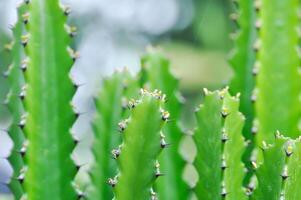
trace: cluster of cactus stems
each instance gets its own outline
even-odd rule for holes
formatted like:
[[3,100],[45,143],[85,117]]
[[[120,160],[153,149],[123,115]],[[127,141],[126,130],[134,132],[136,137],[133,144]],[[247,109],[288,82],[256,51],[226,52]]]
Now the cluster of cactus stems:
[[299,97],[301,90],[301,80],[299,70],[300,59],[298,53],[299,37],[297,29],[299,25],[299,0],[235,0],[236,12],[230,16],[238,26],[238,31],[234,34],[235,46],[230,62],[233,68],[234,76],[230,83],[230,87],[217,91],[204,90],[204,101],[195,111],[196,125],[193,137],[197,152],[193,164],[199,176],[196,185],[191,189],[183,178],[183,171],[186,163],[179,152],[183,135],[181,124],[181,118],[183,99],[179,91],[179,82],[170,71],[169,61],[157,51],[151,52],[141,58],[141,71],[135,77],[126,70],[117,72],[103,81],[102,89],[95,99],[96,114],[93,122],[94,140],[92,147],[94,161],[90,171],[90,185],[85,193],[78,190],[74,180],[79,168],[72,159],[71,155],[78,141],[74,139],[70,130],[78,115],[71,102],[77,87],[69,76],[72,65],[78,57],[78,53],[70,47],[72,39],[76,33],[76,28],[66,24],[70,9],[59,4],[59,0],[25,0],[18,8],[18,22],[12,27],[14,39],[8,46],[12,56],[12,62],[4,73],[11,87],[4,102],[12,113],[12,122],[7,132],[15,144],[8,159],[13,167],[13,174],[8,184],[15,199],[44,200],[51,199],[58,200],[87,199],[144,200],[148,199],[177,200],[189,199],[192,192],[201,200],[245,200],[296,200],[301,199],[301,193],[298,188],[301,183],[301,146],[299,124],[301,110]]

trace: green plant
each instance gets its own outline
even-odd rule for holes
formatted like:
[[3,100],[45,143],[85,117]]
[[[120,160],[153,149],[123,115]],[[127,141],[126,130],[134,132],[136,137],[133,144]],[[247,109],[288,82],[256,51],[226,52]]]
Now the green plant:
[[20,126],[22,123],[20,124],[24,110],[21,100],[22,96],[22,87],[24,83],[24,80],[21,69],[22,64],[22,57],[24,53],[21,44],[21,36],[24,29],[23,21],[21,19],[27,8],[26,4],[22,3],[18,8],[18,17],[19,19],[15,25],[12,29],[15,40],[7,46],[11,46],[10,52],[11,52],[13,58],[13,62],[8,68],[4,75],[7,77],[10,87],[9,93],[8,93],[6,98],[5,103],[9,109],[12,115],[12,122],[9,128],[8,132],[11,138],[14,142],[14,144],[12,152],[8,159],[12,165],[14,171],[13,176],[9,185],[16,198],[20,199],[23,194],[23,188],[22,183],[24,176],[24,162],[22,157],[24,157],[26,149],[26,144],[23,131]]
[[166,96],[159,91],[156,90],[151,93],[141,89],[141,94],[142,96],[140,100],[134,102],[130,117],[124,121],[126,127],[123,133],[123,142],[119,149],[121,149],[120,154],[117,159],[119,170],[119,174],[115,177],[109,180],[109,182],[114,188],[115,199],[120,200],[126,200],[130,199],[134,200],[151,199],[155,198],[155,194],[152,189],[153,182],[160,176],[162,175],[160,171],[160,165],[157,158],[162,149],[166,148],[165,137],[162,128],[169,118],[169,113],[163,109],[162,105],[165,101]]
[[299,25],[299,20],[298,11],[300,4],[298,0],[289,0],[284,2],[280,0],[273,2],[267,0],[257,1],[257,8],[259,11],[258,23],[259,33],[259,37],[255,47],[259,49],[257,55],[259,71],[256,81],[256,113],[258,130],[257,139],[258,142],[265,141],[268,143],[273,143],[275,130],[278,130],[286,136],[293,138],[297,138],[300,134],[298,127],[300,116],[300,111],[301,107],[299,98],[301,89],[301,78],[298,72],[300,61],[298,53],[299,38],[297,29]]
[[[96,108],[96,114],[93,125],[95,136],[93,147],[93,151],[95,160],[95,163],[90,173],[93,184],[89,198],[90,199],[112,199],[113,193],[106,183],[109,178],[116,175],[117,164],[115,160],[119,155],[120,150],[118,146],[121,142],[121,138],[117,131],[123,132],[125,123],[119,121],[128,114],[127,110],[129,98],[137,96],[139,90],[137,82],[128,72],[115,72],[111,78],[107,79],[103,82],[103,86],[101,92],[95,100]],[[112,150],[112,154],[108,154],[108,150]],[[119,122],[119,128],[116,127]]]
[[246,194],[243,189],[242,185],[245,174],[241,160],[244,147],[244,140],[241,134],[244,122],[244,116],[238,111],[239,103],[238,97],[232,97],[229,95],[227,90],[211,92],[205,89],[205,95],[204,104],[198,107],[196,112],[197,120],[197,128],[194,134],[194,138],[197,148],[197,155],[194,164],[199,175],[199,180],[195,188],[195,191],[198,199],[210,200],[215,199],[238,199],[242,200],[247,198]]
[[166,150],[167,151],[159,157],[161,170],[165,173],[164,179],[159,179],[157,183],[157,189],[159,198],[168,200],[169,199],[187,199],[189,190],[187,185],[182,178],[185,162],[179,153],[180,143],[184,132],[181,129],[181,102],[181,95],[178,89],[179,81],[171,74],[169,61],[161,54],[159,52],[153,51],[142,57],[141,62],[141,67],[140,79],[142,86],[153,90],[156,89],[160,89],[166,95],[168,100],[164,107],[169,111],[172,117],[171,122],[164,127],[164,133],[168,139],[167,142],[171,144]]
[[[230,61],[234,70],[234,77],[230,83],[230,94],[227,89],[211,92],[206,89],[203,103],[196,109],[196,127],[193,137],[197,151],[194,166],[199,176],[197,183],[193,190],[199,200],[239,199],[266,200],[297,200],[301,198],[301,193],[298,188],[301,182],[301,154],[299,122],[301,112],[299,98],[301,87],[297,49],[299,42],[297,28],[299,24],[297,11],[300,5],[299,0],[263,0],[259,1],[245,0],[236,0],[239,6],[238,15],[232,15],[240,27],[236,40],[234,54]],[[10,89],[5,102],[12,113],[12,124],[7,132],[15,143],[9,159],[14,171],[10,187],[16,199],[43,200],[51,199],[62,200],[87,198],[84,192],[76,192],[74,178],[79,168],[71,159],[72,152],[78,141],[73,139],[70,130],[79,113],[75,112],[71,102],[76,88],[69,76],[72,63],[78,58],[78,53],[71,49],[69,45],[76,29],[65,25],[70,8],[62,9],[59,5],[59,0],[26,0],[18,9],[19,20],[13,29],[14,42],[6,46],[11,50],[12,63],[5,74],[8,78]],[[95,136],[93,146],[94,162],[90,175],[91,181],[87,197],[92,200],[103,199],[129,200],[162,199],[188,199],[189,189],[182,177],[185,162],[179,153],[183,133],[181,126],[182,101],[178,88],[179,82],[170,72],[169,61],[158,52],[151,52],[141,59],[142,68],[138,76],[132,76],[126,71],[114,73],[112,77],[105,80],[101,91],[95,100],[96,112],[93,127]],[[165,152],[159,156],[160,151],[166,148]],[[140,86],[140,96],[137,101]],[[241,105],[238,103],[241,95]]]
[[69,76],[70,69],[77,56],[75,52],[69,47],[71,39],[65,28],[67,10],[63,10],[59,5],[59,0],[50,1],[46,0],[33,0],[25,2],[28,4],[28,12],[23,15],[27,30],[26,34],[22,36],[22,45],[24,46],[28,62],[26,67],[24,67],[24,72],[26,83],[26,94],[24,97],[24,101],[26,116],[23,120],[22,126],[26,134],[26,137],[29,143],[26,158],[27,169],[24,182],[27,198],[32,200],[37,199],[76,199],[77,194],[72,184],[75,176],[77,172],[77,168],[71,158],[72,151],[76,144],[73,139],[70,130],[76,118],[76,114],[73,110],[71,101],[76,89]]
[[236,95],[237,93],[241,93],[240,100],[241,100],[240,107],[241,112],[246,116],[245,124],[243,130],[243,134],[244,138],[248,141],[248,145],[245,152],[243,156],[243,160],[247,168],[247,173],[245,181],[244,180],[246,186],[248,184],[253,173],[252,166],[250,160],[252,152],[254,148],[254,144],[255,138],[252,129],[254,117],[254,113],[253,92],[255,84],[255,77],[258,72],[257,66],[254,68],[256,57],[256,53],[253,48],[256,38],[256,29],[255,25],[256,21],[256,14],[254,2],[253,0],[239,0],[235,1],[238,8],[230,17],[237,23],[239,28],[234,34],[235,43],[235,47],[231,53],[231,57],[229,61],[232,67],[234,72],[234,76],[231,81],[229,90],[232,95]]

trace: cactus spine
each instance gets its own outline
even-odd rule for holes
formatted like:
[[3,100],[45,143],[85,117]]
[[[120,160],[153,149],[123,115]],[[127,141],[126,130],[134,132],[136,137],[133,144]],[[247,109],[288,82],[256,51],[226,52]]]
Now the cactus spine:
[[194,164],[199,175],[199,180],[195,188],[195,192],[199,200],[226,199],[231,200],[238,199],[242,200],[247,198],[242,186],[243,180],[245,175],[243,165],[241,161],[242,155],[244,148],[244,141],[241,134],[244,123],[244,116],[238,111],[239,103],[238,97],[231,97],[227,90],[211,92],[205,89],[205,97],[204,104],[199,107],[196,113],[197,119],[197,128],[194,135],[194,140],[197,147],[197,155]]
[[[117,164],[115,160],[119,155],[119,151],[118,146],[122,140],[118,132],[117,125],[124,115],[124,110],[127,110],[127,104],[129,97],[134,97],[136,93],[138,93],[137,81],[127,72],[120,73],[116,71],[110,79],[106,79],[103,83],[103,87],[101,92],[96,99],[95,103],[96,105],[96,114],[93,126],[95,138],[94,140],[93,149],[95,163],[91,172],[91,176],[93,187],[89,196],[90,200],[99,199],[113,199],[113,192],[107,183],[108,178],[113,177],[117,171]],[[119,130],[121,133],[124,129],[123,123],[119,123]],[[112,151],[112,155],[108,154],[108,150],[116,148],[117,149]]]
[[157,160],[159,154],[166,145],[162,131],[162,127],[167,121],[169,117],[169,113],[161,109],[165,99],[165,95],[158,91],[152,93],[142,90],[141,92],[142,96],[140,100],[135,102],[132,107],[130,118],[125,121],[126,127],[123,133],[123,144],[120,146],[121,150],[117,160],[119,169],[119,175],[113,179],[110,179],[109,183],[114,187],[115,200],[136,200],[156,198],[152,187],[155,180],[161,175],[158,161]]
[[183,134],[180,125],[181,110],[180,95],[178,88],[179,83],[177,79],[176,80],[170,72],[169,61],[157,52],[150,52],[141,59],[142,68],[140,76],[141,78],[142,86],[152,89],[159,89],[168,96],[168,100],[165,106],[172,116],[172,121],[164,127],[164,132],[168,140],[167,142],[171,144],[159,158],[161,169],[165,174],[164,178],[158,180],[156,184],[159,198],[163,200],[173,199],[174,200],[187,199],[189,190],[187,185],[182,179],[185,162],[179,153],[179,147]]
[[9,81],[10,89],[6,99],[6,103],[11,113],[12,117],[12,123],[9,128],[8,132],[10,136],[14,143],[12,151],[8,159],[13,167],[13,174],[9,185],[12,193],[14,194],[15,199],[20,199],[24,193],[22,183],[24,175],[22,171],[24,170],[24,164],[23,157],[26,149],[26,145],[24,135],[22,130],[19,125],[20,120],[21,122],[21,117],[24,113],[24,109],[21,101],[22,93],[21,89],[24,83],[24,79],[21,70],[23,54],[24,54],[23,49],[21,45],[21,36],[23,32],[24,28],[22,17],[26,9],[26,4],[23,3],[18,6],[17,10],[18,16],[18,20],[15,25],[12,29],[14,38],[13,45],[11,50],[13,62],[5,73]]
[[66,16],[68,12],[60,7],[58,0],[32,0],[27,2],[29,7],[27,15],[26,28],[28,33],[22,37],[22,41],[28,60],[28,64],[25,71],[26,89],[26,94],[24,102],[26,113],[26,123],[23,124],[25,132],[29,142],[26,158],[28,168],[25,178],[25,187],[28,199],[33,200],[44,199],[42,200],[52,199],[61,200],[76,199],[76,193],[72,185],[77,169],[71,158],[71,154],[75,145],[70,130],[76,118],[76,116],[71,105],[71,101],[76,89],[73,84],[69,76],[70,69],[77,56],[75,52],[69,49],[69,45],[71,40],[70,35],[65,30]]
[[263,141],[268,143],[272,143],[274,139],[274,134],[277,129],[286,136],[293,138],[297,138],[300,133],[298,126],[301,110],[301,106],[299,98],[301,87],[301,78],[298,72],[300,61],[298,53],[299,38],[298,34],[299,18],[298,14],[299,0],[286,0],[288,1],[277,0],[273,1],[267,0],[256,1],[259,12],[258,26],[259,30],[259,39],[254,48],[258,50],[258,57],[259,73],[257,77],[257,91],[256,110],[258,121],[258,140],[259,144]]
[[252,168],[250,160],[251,154],[254,147],[254,135],[252,132],[252,125],[254,117],[253,95],[252,94],[254,89],[255,81],[254,75],[255,77],[258,72],[258,68],[255,66],[254,68],[255,60],[255,52],[253,48],[255,42],[256,36],[256,30],[255,25],[256,15],[254,1],[252,0],[239,0],[234,2],[238,5],[238,12],[232,14],[231,18],[238,23],[239,29],[234,35],[235,39],[235,47],[232,53],[230,61],[229,61],[233,68],[234,72],[234,76],[231,81],[229,89],[232,95],[239,93],[241,93],[240,102],[240,110],[246,117],[245,125],[243,130],[243,134],[244,138],[248,141],[248,145],[244,154],[243,160],[248,170],[245,181],[244,181],[247,185],[252,175]]

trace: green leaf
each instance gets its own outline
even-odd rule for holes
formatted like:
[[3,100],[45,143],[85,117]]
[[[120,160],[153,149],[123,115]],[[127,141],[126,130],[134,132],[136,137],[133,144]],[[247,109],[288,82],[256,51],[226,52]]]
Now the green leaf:
[[136,97],[139,91],[137,81],[126,71],[122,73],[120,72],[115,73],[108,79],[103,82],[102,90],[95,101],[96,107],[96,113],[93,125],[95,139],[93,145],[93,152],[95,160],[90,176],[93,184],[91,192],[89,195],[89,199],[113,199],[113,192],[109,185],[106,183],[109,178],[117,174],[117,162],[111,157],[115,158],[119,155],[109,153],[112,149],[117,148],[121,141],[121,137],[118,131],[118,123],[122,118],[124,116],[127,109],[127,104],[123,104],[128,101],[130,97]]
[[162,155],[161,153],[159,160],[162,172],[165,174],[164,178],[160,179],[156,182],[156,187],[160,200],[167,200],[171,199],[176,200],[188,199],[189,188],[182,178],[185,165],[185,162],[179,153],[180,144],[183,134],[180,125],[181,111],[180,94],[178,90],[179,81],[171,74],[169,61],[164,56],[157,52],[150,52],[141,58],[142,67],[140,76],[140,80],[143,86],[152,90],[158,89],[168,96],[168,100],[164,107],[171,113],[171,122],[164,127],[164,133],[168,139],[167,142],[171,144]]
[[29,62],[28,67],[25,73],[26,85],[25,109],[27,114],[25,128],[26,135],[29,142],[28,151],[26,158],[28,166],[25,179],[25,186],[28,199],[33,200],[37,200],[41,199],[45,200],[52,199],[61,200],[76,199],[77,195],[72,185],[77,169],[71,158],[72,152],[75,146],[70,130],[76,118],[76,116],[71,105],[72,99],[76,90],[69,76],[69,73],[73,63],[77,57],[77,54],[69,49],[68,54],[68,46],[70,43],[70,37],[65,30],[66,17],[64,12],[60,6],[58,0],[31,0],[29,4],[29,18],[27,26],[28,35],[22,36],[22,42],[25,47]]
[[[121,152],[118,158],[119,173],[118,177],[110,181],[111,185],[115,187],[114,190],[116,200],[136,200],[149,199],[154,195],[151,189],[156,178],[161,175],[157,161],[158,156],[164,146],[164,137],[161,131],[162,127],[165,123],[169,114],[162,111],[161,105],[165,99],[163,95],[158,92],[150,93],[146,91],[142,91],[142,98],[134,104],[134,108],[132,109],[130,118],[125,121],[126,125],[124,133],[123,142],[121,146]],[[117,180],[118,180],[116,187],[115,185]]]

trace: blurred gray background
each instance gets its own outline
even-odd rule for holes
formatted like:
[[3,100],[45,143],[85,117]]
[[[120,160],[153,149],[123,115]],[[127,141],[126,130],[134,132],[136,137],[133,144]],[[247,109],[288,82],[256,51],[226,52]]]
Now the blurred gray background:
[[[64,0],[63,4],[71,5],[72,11],[69,24],[78,26],[78,34],[75,41],[77,48],[80,52],[80,58],[75,64],[71,73],[77,83],[82,85],[79,89],[73,100],[79,112],[83,113],[73,127],[75,133],[81,140],[73,155],[75,162],[85,165],[77,177],[79,183],[86,183],[89,179],[84,172],[89,168],[92,158],[89,148],[92,138],[90,122],[93,118],[94,107],[90,98],[100,90],[102,78],[111,74],[114,70],[127,67],[134,73],[138,71],[140,66],[140,57],[148,46],[154,46],[161,49],[171,61],[173,73],[181,79],[181,91],[187,99],[184,115],[187,124],[194,125],[190,113],[200,98],[200,92],[203,87],[208,87],[212,89],[220,87],[227,83],[231,75],[231,70],[226,61],[227,54],[231,48],[231,42],[228,37],[234,26],[228,17],[233,8],[229,0],[91,0]],[[5,159],[9,154],[12,147],[12,142],[3,130],[10,124],[9,114],[5,108],[1,106],[0,111],[0,199],[11,199],[8,188],[2,183],[8,181],[12,172],[9,164]],[[3,47],[10,41],[11,33],[8,26],[16,21],[16,6],[20,0],[0,0],[0,69],[2,73],[6,68],[7,63]],[[0,82],[0,99],[2,102],[7,91],[7,85],[2,76]],[[183,155],[189,159],[193,159],[192,151],[183,146]],[[186,170],[193,170],[190,165]],[[186,143],[191,142],[188,137]]]

